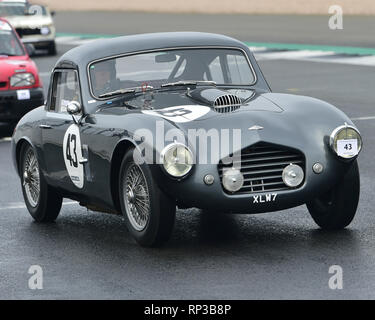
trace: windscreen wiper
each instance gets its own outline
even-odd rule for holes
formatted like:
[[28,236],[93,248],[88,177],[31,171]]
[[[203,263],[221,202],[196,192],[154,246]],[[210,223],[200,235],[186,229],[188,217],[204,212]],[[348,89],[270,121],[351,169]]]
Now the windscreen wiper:
[[187,81],[180,81],[168,83],[161,85],[162,88],[169,87],[179,86],[196,85],[201,85],[216,86],[216,82],[214,81],[195,80],[189,80]]
[[131,93],[145,92],[146,91],[153,90],[153,87],[151,86],[144,86],[140,87],[137,87],[122,89],[117,90],[99,95],[99,98],[105,98],[119,95]]

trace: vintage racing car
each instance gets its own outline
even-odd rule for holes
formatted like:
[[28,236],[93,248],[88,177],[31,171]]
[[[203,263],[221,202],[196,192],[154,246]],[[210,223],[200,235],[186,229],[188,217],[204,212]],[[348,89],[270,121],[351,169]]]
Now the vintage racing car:
[[350,119],[334,106],[319,100],[302,96],[272,93],[253,55],[245,44],[229,37],[212,34],[188,32],[184,33],[160,33],[120,37],[91,43],[71,50],[60,58],[53,71],[46,105],[30,112],[19,122],[12,139],[13,160],[21,180],[24,197],[28,210],[36,221],[45,222],[55,220],[60,212],[63,198],[70,198],[78,201],[83,206],[96,211],[123,214],[129,231],[142,246],[154,246],[165,242],[171,235],[175,218],[176,206],[182,208],[195,207],[215,212],[242,213],[259,213],[280,210],[306,204],[315,222],[324,229],[338,229],[346,227],[352,220],[356,212],[360,190],[357,157],[362,147],[362,140],[359,132]]
[[52,16],[54,15],[54,12],[50,12],[46,6],[30,4],[27,0],[0,0],[0,17],[6,18],[16,30],[24,44],[33,44],[36,49],[40,49],[47,50],[49,55],[56,55],[56,46],[55,42],[56,32]]
[[0,124],[10,128],[14,128],[18,121],[24,115],[31,110],[44,104],[44,94],[38,74],[38,70],[35,64],[28,56],[28,51],[34,50],[28,44],[25,48],[19,39],[16,33],[8,22],[0,17]]

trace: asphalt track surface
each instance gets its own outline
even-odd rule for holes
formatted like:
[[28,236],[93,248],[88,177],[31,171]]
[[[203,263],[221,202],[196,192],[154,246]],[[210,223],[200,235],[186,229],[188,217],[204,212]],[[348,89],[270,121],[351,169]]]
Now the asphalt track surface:
[[[364,138],[364,148],[359,158],[361,177],[361,199],[355,219],[348,229],[338,232],[327,232],[319,230],[311,219],[305,206],[283,211],[253,216],[243,215],[207,215],[196,209],[178,211],[175,228],[171,241],[160,249],[143,249],[133,241],[120,217],[88,211],[71,202],[66,202],[56,223],[48,225],[35,224],[24,207],[19,180],[11,164],[9,140],[0,140],[0,299],[246,299],[375,299],[375,172],[374,168],[375,144],[375,68],[347,65],[300,61],[260,60],[263,71],[274,91],[314,96],[334,104],[354,119]],[[188,29],[188,21],[194,21],[195,30],[223,32],[247,41],[270,41],[362,46],[370,46],[374,39],[363,33],[369,22],[368,18],[353,18],[353,28],[344,29],[339,39],[331,39],[323,17],[305,17],[310,25],[321,31],[314,31],[298,23],[302,18],[290,19],[290,27],[285,17],[273,17],[274,24],[264,21],[261,16],[211,16],[206,25],[201,16],[185,15],[185,20],[175,15],[149,15],[153,17],[139,25],[141,14],[126,14],[124,20],[116,13],[92,13],[90,17],[80,12],[67,16],[63,12],[55,17],[60,32],[119,34],[119,24],[123,33],[146,32],[152,28],[158,31]],[[43,290],[29,290],[28,285],[30,265],[41,265],[44,273]],[[339,265],[343,268],[344,290],[331,290],[327,284],[331,275],[327,272],[332,265]],[[37,56],[35,60],[40,70],[46,89],[49,81],[48,74],[58,57]],[[60,54],[72,48],[61,44],[58,48]],[[286,27],[278,28],[277,21],[284,21]],[[231,27],[225,32],[226,24]],[[296,35],[289,34],[296,29]]]

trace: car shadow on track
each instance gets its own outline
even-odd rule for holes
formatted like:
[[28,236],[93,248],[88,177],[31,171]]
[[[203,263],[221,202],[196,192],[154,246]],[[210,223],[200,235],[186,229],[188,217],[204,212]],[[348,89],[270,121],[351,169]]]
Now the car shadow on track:
[[[43,246],[51,240],[55,246],[70,250],[77,250],[88,253],[100,252],[107,257],[117,253],[117,257],[126,256],[132,252],[143,255],[157,257],[161,259],[170,257],[171,252],[181,257],[185,254],[192,256],[198,256],[204,253],[207,256],[219,254],[251,255],[255,257],[260,254],[263,258],[272,260],[272,252],[275,252],[277,256],[285,254],[305,255],[307,253],[318,253],[318,256],[323,255],[340,256],[343,250],[349,254],[357,251],[359,244],[358,231],[349,229],[335,232],[330,232],[317,229],[312,224],[306,226],[301,222],[289,224],[289,222],[273,218],[235,215],[216,214],[218,215],[207,214],[195,209],[178,213],[175,229],[170,241],[161,248],[143,248],[138,246],[127,231],[122,217],[84,211],[79,209],[67,214],[63,213],[54,224],[44,224],[32,223],[25,227],[26,237],[30,236],[30,240]],[[270,254],[268,258],[264,255],[266,251]]]

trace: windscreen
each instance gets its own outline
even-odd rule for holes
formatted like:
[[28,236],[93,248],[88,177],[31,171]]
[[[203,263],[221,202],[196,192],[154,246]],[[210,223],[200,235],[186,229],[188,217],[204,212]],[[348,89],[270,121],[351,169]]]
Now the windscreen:
[[251,85],[254,81],[254,76],[248,60],[243,51],[238,49],[217,49],[209,48],[207,49],[183,49],[144,53],[124,56],[94,63],[89,66],[91,86],[94,96],[98,97],[104,94],[118,90],[148,85],[158,89],[164,84],[181,81],[214,81],[219,85]]
[[37,15],[35,14],[46,16],[47,14],[46,8],[44,6],[36,5],[32,5],[25,3],[18,3],[16,2],[12,3],[0,2],[0,17],[22,16],[29,15]]
[[21,56],[25,54],[23,49],[18,40],[14,32],[7,23],[0,21],[0,55],[15,56]]

